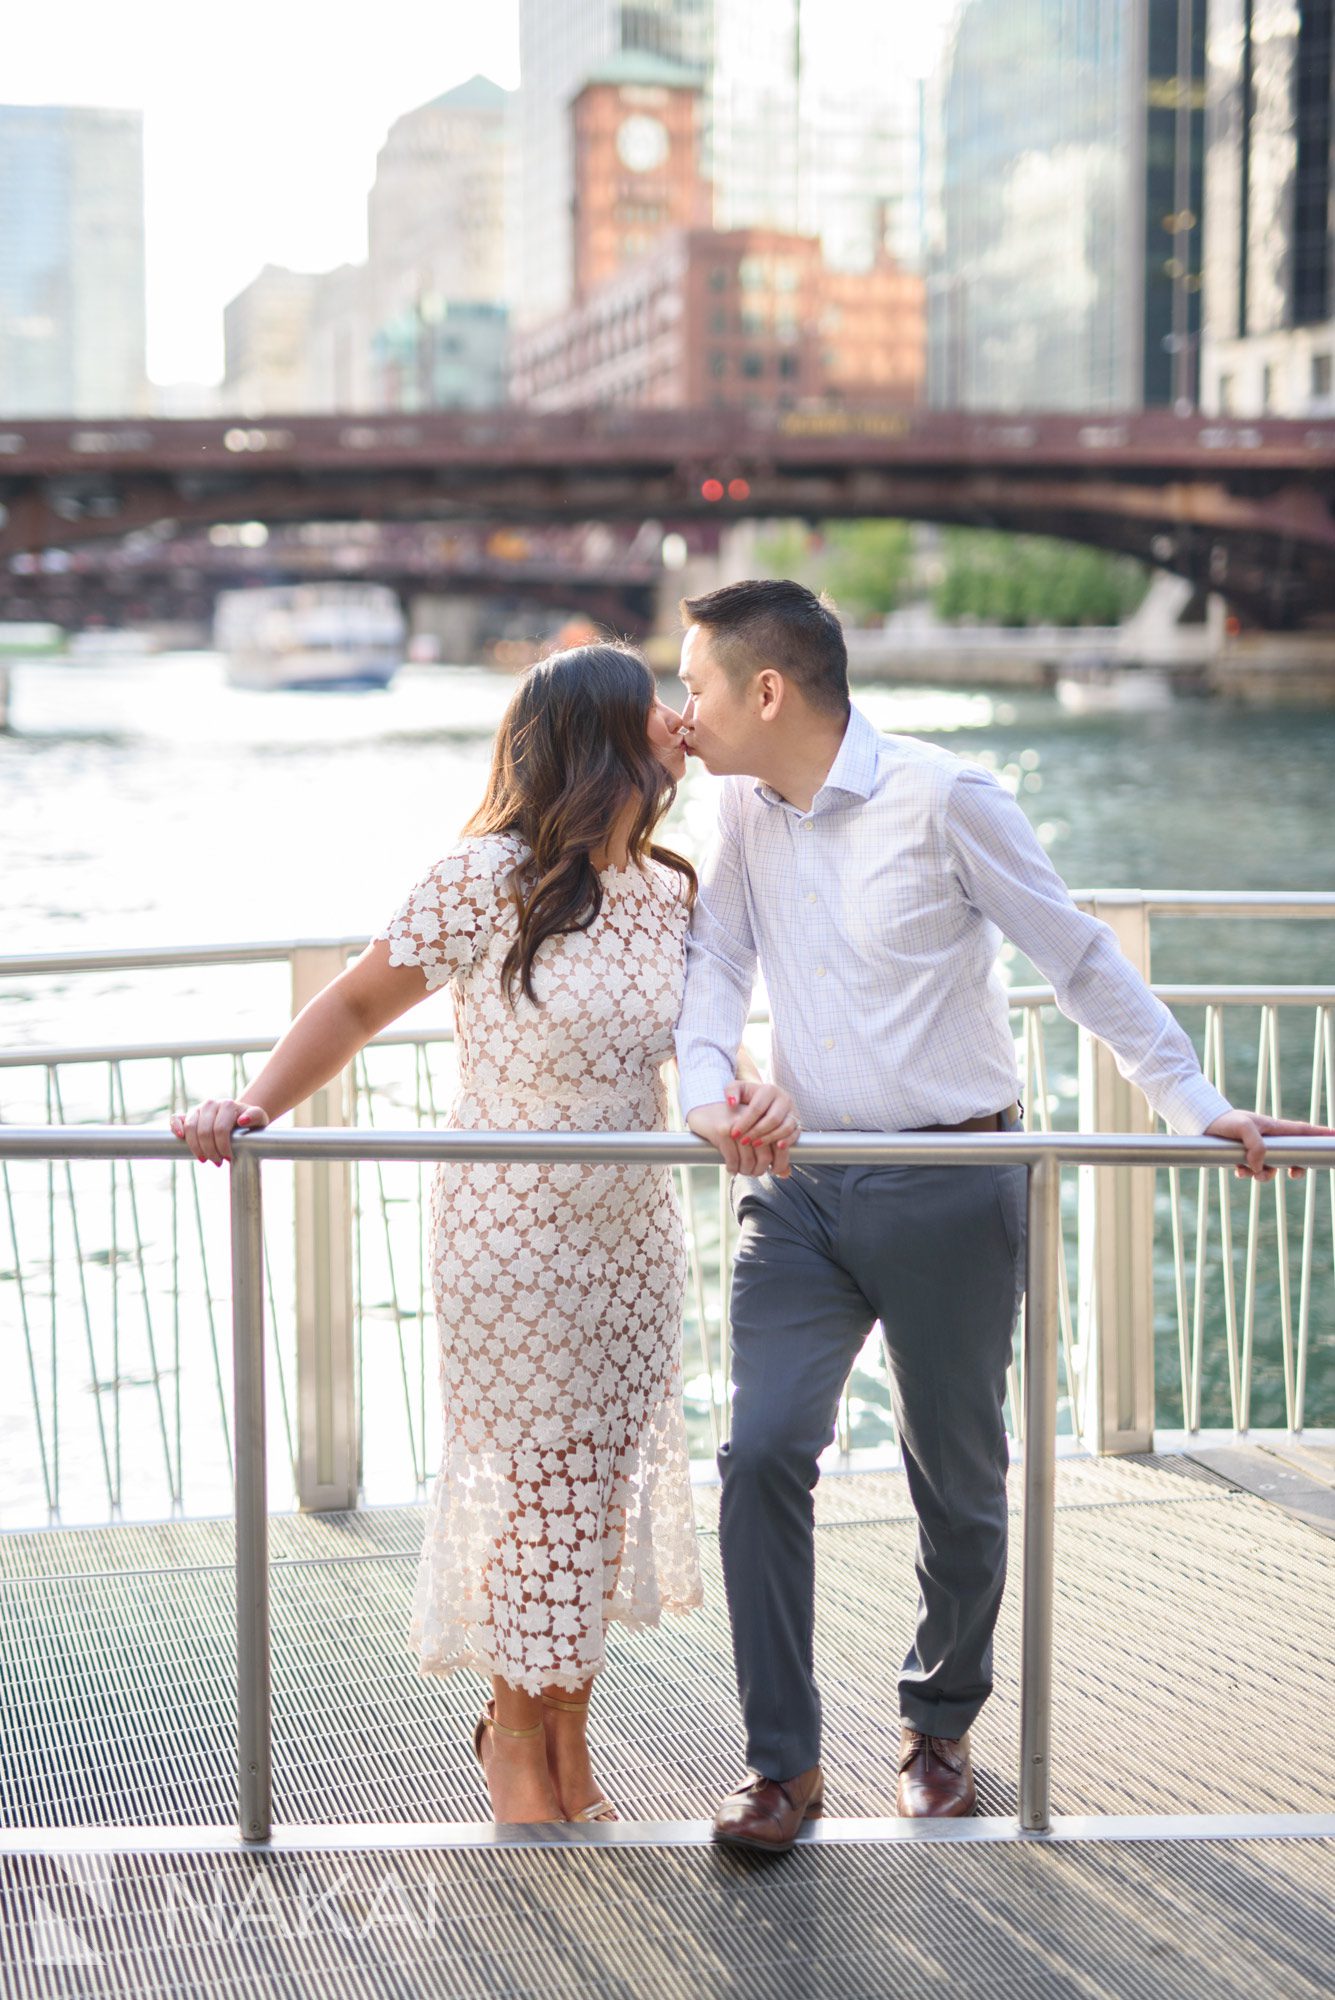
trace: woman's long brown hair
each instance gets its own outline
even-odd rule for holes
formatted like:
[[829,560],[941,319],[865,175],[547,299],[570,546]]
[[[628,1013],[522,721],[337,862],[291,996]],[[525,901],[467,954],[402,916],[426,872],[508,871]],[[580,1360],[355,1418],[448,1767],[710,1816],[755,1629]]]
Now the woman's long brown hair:
[[689,861],[651,841],[652,831],[674,799],[677,785],[651,749],[647,732],[656,690],[651,669],[637,653],[611,644],[590,644],[557,651],[531,668],[521,682],[498,729],[484,800],[463,829],[469,835],[513,833],[522,837],[531,855],[515,869],[510,885],[518,916],[518,932],[502,964],[502,984],[513,1005],[515,979],[534,1002],[533,968],[537,952],[548,938],[589,928],[601,911],[604,889],[589,856],[604,845],[622,812],[635,801],[627,856],[633,866],[649,855],[678,872],[686,881],[688,902],[694,900],[698,881]]

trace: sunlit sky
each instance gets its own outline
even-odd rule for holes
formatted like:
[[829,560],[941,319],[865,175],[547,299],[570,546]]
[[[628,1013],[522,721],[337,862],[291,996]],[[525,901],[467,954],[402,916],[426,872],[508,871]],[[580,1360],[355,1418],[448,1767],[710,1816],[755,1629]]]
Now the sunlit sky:
[[[316,271],[365,255],[365,205],[379,147],[393,118],[481,71],[508,88],[518,84],[517,0],[382,0],[347,8],[315,0],[32,0],[8,13],[0,62],[0,101],[16,104],[108,105],[144,111],[149,374],[157,383],[217,381],[222,373],[222,306],[267,262]],[[932,52],[924,21],[945,10],[944,0],[867,0],[904,11],[906,65],[920,73]]]

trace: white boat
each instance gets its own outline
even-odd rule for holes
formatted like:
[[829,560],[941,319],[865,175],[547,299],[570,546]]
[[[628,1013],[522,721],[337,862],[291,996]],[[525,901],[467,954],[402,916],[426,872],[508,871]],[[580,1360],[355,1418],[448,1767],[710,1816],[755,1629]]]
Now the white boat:
[[1115,662],[1070,663],[1060,670],[1054,687],[1058,703],[1066,712],[1077,715],[1118,714],[1160,712],[1173,706],[1175,700],[1170,676],[1156,668],[1124,666]]
[[403,613],[393,590],[378,584],[333,582],[267,587],[223,592],[216,601],[213,644],[226,658],[226,677],[232,686],[254,690],[385,689],[404,658],[407,634]]

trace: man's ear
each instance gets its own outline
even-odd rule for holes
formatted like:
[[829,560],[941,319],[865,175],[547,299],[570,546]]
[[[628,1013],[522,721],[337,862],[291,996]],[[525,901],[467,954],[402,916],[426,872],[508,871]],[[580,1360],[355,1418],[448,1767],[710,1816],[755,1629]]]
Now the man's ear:
[[764,669],[758,676],[762,719],[774,719],[782,707],[785,691],[784,677],[774,669]]

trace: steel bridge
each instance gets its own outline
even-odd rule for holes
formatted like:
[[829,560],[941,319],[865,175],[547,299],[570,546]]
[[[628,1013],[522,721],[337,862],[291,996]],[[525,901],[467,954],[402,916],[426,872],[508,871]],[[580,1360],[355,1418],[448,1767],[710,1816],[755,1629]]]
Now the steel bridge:
[[670,411],[611,409],[549,415],[521,409],[405,416],[15,423],[0,430],[0,557],[65,548],[167,522],[203,527],[232,521],[459,520],[523,523],[646,520],[677,524],[706,519],[895,517],[1057,535],[1135,556],[1224,595],[1244,620],[1269,629],[1335,626],[1335,422],[1176,417],[1166,413],[1007,414],[821,408]]
[[[209,622],[221,591],[314,581],[377,582],[394,589],[404,604],[423,594],[510,600],[583,615],[619,631],[642,634],[652,627],[664,572],[660,552],[663,531],[654,523],[542,525],[517,529],[473,522],[281,523],[258,542],[247,533],[251,523],[206,529],[163,521],[149,529],[11,557],[7,574],[0,570],[0,607],[10,620],[53,622],[68,631],[96,625],[130,626],[159,621]],[[691,538],[702,547],[717,542],[717,536],[696,528]]]

